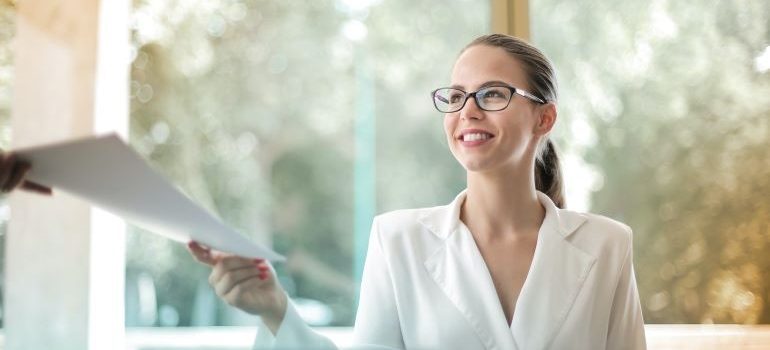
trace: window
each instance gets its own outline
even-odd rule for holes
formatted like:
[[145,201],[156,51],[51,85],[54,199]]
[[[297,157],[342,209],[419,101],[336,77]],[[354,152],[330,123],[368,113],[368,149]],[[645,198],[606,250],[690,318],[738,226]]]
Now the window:
[[636,274],[647,323],[728,323],[751,324],[770,322],[770,284],[768,251],[770,212],[770,163],[767,154],[770,144],[770,31],[768,20],[770,5],[767,1],[725,2],[620,2],[594,1],[587,3],[541,0],[531,2],[532,41],[552,58],[561,77],[561,124],[558,133],[559,141],[582,159],[567,176],[590,179],[586,205],[596,212],[624,221],[634,229]]
[[[445,146],[441,115],[433,110],[428,92],[448,81],[452,62],[466,42],[488,31],[489,5],[485,2],[452,0],[443,2],[391,0],[387,1],[312,1],[300,6],[290,2],[264,1],[193,2],[187,1],[137,2],[134,9],[132,38],[135,48],[131,87],[131,142],[153,165],[195,199],[241,231],[289,256],[288,263],[275,266],[284,286],[312,325],[350,326],[354,319],[359,277],[373,215],[388,210],[448,203],[464,185],[464,174]],[[253,325],[253,319],[219,302],[206,282],[209,269],[196,264],[181,245],[136,231],[128,237],[127,286],[127,326],[176,326]]]

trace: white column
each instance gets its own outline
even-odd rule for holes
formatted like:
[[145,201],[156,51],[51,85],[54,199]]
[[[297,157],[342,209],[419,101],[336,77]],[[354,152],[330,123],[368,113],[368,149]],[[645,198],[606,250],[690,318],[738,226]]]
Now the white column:
[[[54,189],[54,197],[47,197],[19,192],[10,196],[11,214],[6,244],[5,319],[5,349],[120,349],[124,347],[124,290],[125,226],[119,219],[91,207],[86,203]],[[15,76],[12,118],[12,148],[21,147],[109,131],[126,134],[128,115],[129,38],[128,31],[129,0],[40,0],[17,2],[17,27],[14,49]]]

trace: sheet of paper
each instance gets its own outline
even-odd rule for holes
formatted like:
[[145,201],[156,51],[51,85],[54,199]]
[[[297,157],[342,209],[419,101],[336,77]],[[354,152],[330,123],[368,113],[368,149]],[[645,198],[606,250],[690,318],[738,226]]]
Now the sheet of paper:
[[283,257],[275,252],[250,240],[226,225],[193,202],[147,165],[144,160],[116,135],[109,135],[83,139],[13,151],[20,158],[31,162],[32,166],[28,179],[80,197],[140,227],[180,242],[197,241],[214,249],[250,258],[263,258],[273,261],[283,261]]

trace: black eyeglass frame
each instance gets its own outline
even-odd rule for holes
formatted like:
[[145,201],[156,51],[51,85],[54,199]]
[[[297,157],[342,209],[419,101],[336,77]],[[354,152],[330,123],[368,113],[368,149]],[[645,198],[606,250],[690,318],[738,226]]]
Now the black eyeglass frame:
[[[453,113],[462,110],[469,99],[473,97],[478,107],[485,111],[498,111],[506,109],[515,94],[517,94],[540,104],[547,104],[544,100],[527,91],[526,90],[505,85],[495,85],[491,86],[486,86],[474,92],[470,93],[460,89],[452,87],[444,87],[433,90],[431,94],[434,106],[439,112],[446,113]],[[505,106],[498,109],[487,109],[482,106],[477,97],[478,92],[491,88],[507,88],[511,93]],[[455,110],[449,111],[443,111],[438,107],[437,98],[442,97],[436,95],[439,90],[443,90],[446,89],[451,89],[463,92],[466,95],[462,105]],[[449,104],[449,102],[442,98],[443,102]]]

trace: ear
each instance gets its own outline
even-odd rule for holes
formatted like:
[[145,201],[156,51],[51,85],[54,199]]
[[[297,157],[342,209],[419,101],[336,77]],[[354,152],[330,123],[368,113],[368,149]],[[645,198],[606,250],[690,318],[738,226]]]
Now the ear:
[[538,121],[536,125],[534,130],[535,134],[540,135],[544,135],[548,134],[556,123],[558,112],[555,103],[549,101],[549,103],[542,105],[537,108],[538,114]]

